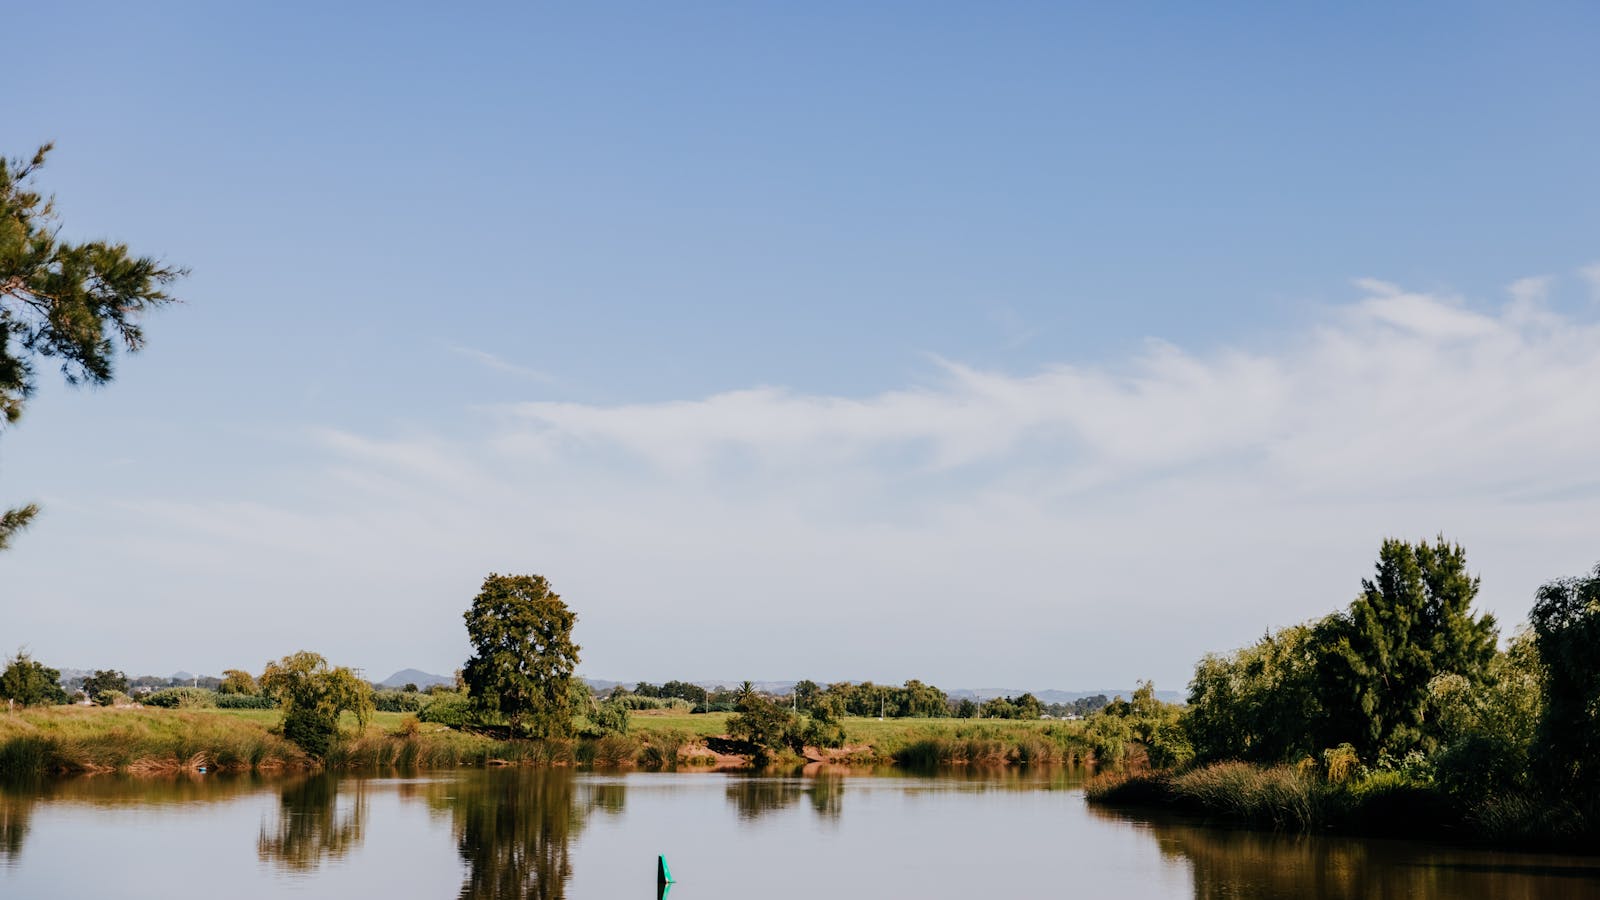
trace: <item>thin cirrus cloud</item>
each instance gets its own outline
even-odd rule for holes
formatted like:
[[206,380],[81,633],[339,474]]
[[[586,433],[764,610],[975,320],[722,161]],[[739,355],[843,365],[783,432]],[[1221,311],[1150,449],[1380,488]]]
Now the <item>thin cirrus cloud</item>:
[[544,383],[553,383],[557,380],[551,374],[529,367],[509,361],[496,354],[480,349],[452,343],[448,348],[453,353],[471,360],[483,367],[493,371],[516,376]]

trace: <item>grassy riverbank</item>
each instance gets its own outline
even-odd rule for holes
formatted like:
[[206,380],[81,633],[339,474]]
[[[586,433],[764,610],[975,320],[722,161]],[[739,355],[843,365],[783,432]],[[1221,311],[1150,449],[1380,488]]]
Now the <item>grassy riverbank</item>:
[[1500,845],[1593,852],[1595,833],[1580,810],[1566,801],[1519,794],[1481,796],[1466,800],[1451,797],[1435,783],[1393,771],[1364,772],[1335,781],[1308,767],[1256,765],[1240,762],[1220,762],[1183,771],[1154,771],[1101,774],[1085,784],[1088,802],[1101,806],[1170,809],[1213,820],[1293,832],[1331,832],[1377,836],[1403,836],[1491,842]]
[[[501,740],[436,724],[420,723],[410,714],[375,712],[364,731],[347,715],[343,724],[344,736],[320,764],[275,732],[282,714],[275,710],[193,710],[42,707],[0,715],[0,775],[114,772],[152,774],[204,769],[216,771],[272,771],[322,767],[338,769],[420,769],[523,764],[666,767],[742,765],[739,744],[718,739],[727,734],[728,714],[645,713],[633,716],[629,734],[552,741]],[[1095,743],[1081,723],[995,720],[845,718],[845,747],[828,750],[813,748],[780,761],[797,764],[815,760],[844,765],[998,765],[1084,761],[1095,758]]]

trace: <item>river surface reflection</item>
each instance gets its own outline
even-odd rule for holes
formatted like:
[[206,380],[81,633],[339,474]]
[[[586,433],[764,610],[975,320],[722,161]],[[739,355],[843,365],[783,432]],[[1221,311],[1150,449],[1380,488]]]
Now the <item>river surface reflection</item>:
[[1490,852],[1403,841],[1290,836],[1212,828],[1177,818],[1108,813],[1085,806],[1077,770],[971,771],[936,775],[823,773],[792,777],[658,773],[604,774],[554,770],[505,769],[398,778],[319,776],[270,779],[205,776],[170,779],[82,778],[0,788],[0,898],[414,897],[419,898],[656,898],[655,854],[666,854],[678,879],[671,900],[843,897],[970,898],[987,894],[1145,898],[1600,898],[1600,859]]

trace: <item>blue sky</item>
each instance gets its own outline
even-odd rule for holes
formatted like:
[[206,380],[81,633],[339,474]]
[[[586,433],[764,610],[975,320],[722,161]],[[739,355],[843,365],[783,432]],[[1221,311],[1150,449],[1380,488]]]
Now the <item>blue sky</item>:
[[0,437],[0,502],[42,501],[47,514],[0,562],[0,641],[62,665],[215,672],[307,647],[380,676],[406,665],[447,672],[467,654],[459,614],[488,570],[546,573],[579,612],[586,673],[600,677],[925,678],[950,686],[1100,687],[1147,677],[1178,688],[1197,657],[1348,602],[1384,536],[1448,535],[1466,544],[1490,609],[1515,624],[1539,582],[1595,563],[1600,264],[1600,122],[1592,4],[1235,6],[651,4],[554,8],[318,5],[29,8],[10,13],[7,29],[38,48],[3,100],[0,153],[58,142],[42,184],[57,194],[69,235],[109,235],[193,269],[176,307],[149,322],[150,345],[103,391],[44,385],[21,424]]

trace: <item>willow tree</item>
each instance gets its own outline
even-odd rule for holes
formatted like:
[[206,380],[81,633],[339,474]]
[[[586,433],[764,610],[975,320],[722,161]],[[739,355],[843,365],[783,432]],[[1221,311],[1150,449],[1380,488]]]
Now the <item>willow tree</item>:
[[489,575],[464,616],[475,653],[462,670],[474,708],[482,715],[505,717],[515,735],[527,731],[538,737],[564,737],[572,732],[574,674],[580,648],[570,639],[576,617],[542,575]]
[[301,651],[267,664],[258,684],[262,692],[278,700],[284,712],[282,734],[314,757],[325,757],[338,734],[339,718],[344,711],[353,713],[360,728],[364,731],[374,709],[371,685],[346,667],[331,667],[323,656],[309,651]]
[[[36,365],[45,360],[58,364],[68,384],[105,384],[113,378],[113,361],[119,346],[132,353],[145,344],[140,319],[147,310],[174,301],[162,288],[184,274],[184,270],[130,252],[126,245],[101,240],[79,243],[63,240],[53,199],[31,189],[35,173],[43,165],[52,146],[46,144],[29,159],[0,159],[0,430],[15,423],[36,386]],[[0,549],[37,514],[38,507],[30,504],[0,512]]]

